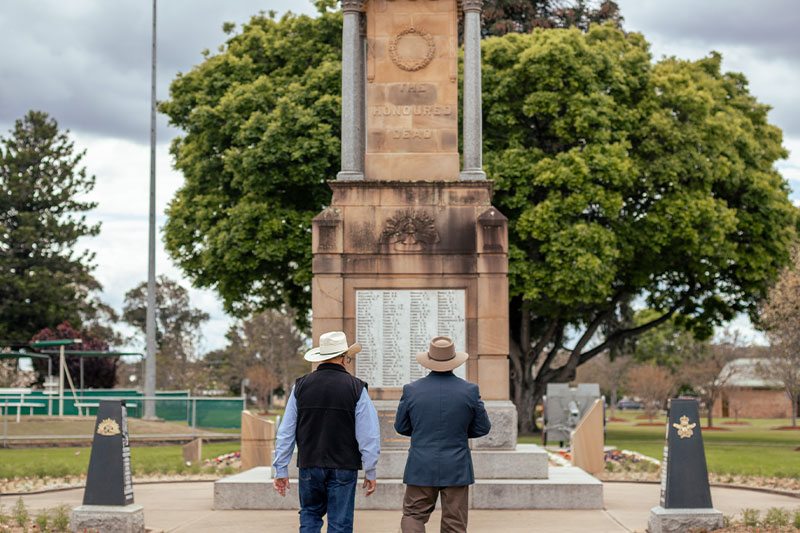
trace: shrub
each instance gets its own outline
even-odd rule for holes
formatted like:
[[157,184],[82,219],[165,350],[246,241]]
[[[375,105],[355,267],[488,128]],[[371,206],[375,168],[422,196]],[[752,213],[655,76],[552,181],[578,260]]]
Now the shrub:
[[772,526],[785,526],[789,524],[790,514],[788,510],[783,509],[775,507],[771,507],[773,508],[768,509],[765,519],[764,518],[765,525]]
[[750,527],[755,527],[759,525],[760,512],[755,509],[745,509],[742,511],[743,517],[743,522],[745,526]]
[[36,517],[35,522],[36,526],[42,531],[48,531],[48,526],[50,522],[50,516],[48,510],[44,509]]
[[69,532],[70,508],[66,505],[61,505],[53,509],[52,524],[53,529],[58,532]]
[[800,509],[798,509],[794,511],[793,524],[795,528],[800,529]]
[[29,513],[24,504],[22,497],[19,497],[12,511],[12,515],[14,520],[19,526],[23,526],[29,521],[30,517]]

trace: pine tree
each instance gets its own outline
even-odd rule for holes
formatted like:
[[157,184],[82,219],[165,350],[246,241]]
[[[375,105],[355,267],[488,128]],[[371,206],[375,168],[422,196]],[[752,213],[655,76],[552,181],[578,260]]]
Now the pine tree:
[[99,234],[100,224],[88,224],[84,213],[94,208],[96,203],[79,200],[94,188],[95,180],[80,164],[85,152],[76,152],[67,132],[60,132],[56,120],[39,111],[30,111],[23,119],[17,120],[9,138],[0,138],[0,338],[27,341],[42,329],[55,326],[65,321],[80,326],[82,319],[90,315],[95,304],[88,296],[90,292],[101,287],[91,275],[93,255],[87,251],[79,252],[74,249],[79,238]]

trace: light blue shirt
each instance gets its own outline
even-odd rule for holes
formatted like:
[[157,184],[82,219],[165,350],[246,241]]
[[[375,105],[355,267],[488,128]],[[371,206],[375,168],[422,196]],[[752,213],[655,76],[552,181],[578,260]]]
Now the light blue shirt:
[[[377,412],[371,400],[365,386],[356,405],[355,414],[355,431],[366,479],[372,480],[376,479],[376,466],[380,450],[380,433]],[[286,406],[284,415],[277,433],[275,452],[275,459],[273,463],[276,478],[288,478],[288,465],[294,451],[296,440],[297,408],[295,396],[295,390],[294,385]]]

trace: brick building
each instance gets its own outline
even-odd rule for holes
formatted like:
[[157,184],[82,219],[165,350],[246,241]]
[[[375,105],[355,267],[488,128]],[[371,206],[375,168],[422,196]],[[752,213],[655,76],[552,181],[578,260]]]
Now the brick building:
[[757,371],[757,365],[760,361],[763,365],[768,361],[752,358],[738,358],[727,364],[719,375],[733,374],[728,382],[729,386],[715,403],[713,407],[713,416],[717,417],[744,418],[791,418],[791,402],[781,384],[777,382],[765,380]]

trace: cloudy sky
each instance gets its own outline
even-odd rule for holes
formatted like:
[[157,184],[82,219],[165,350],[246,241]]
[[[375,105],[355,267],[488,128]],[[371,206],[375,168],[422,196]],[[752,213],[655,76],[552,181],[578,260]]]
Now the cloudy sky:
[[[103,223],[101,235],[80,243],[96,253],[96,277],[104,285],[103,299],[120,311],[125,292],[146,279],[149,169],[149,117],[152,2],[148,0],[0,0],[0,74],[0,135],[4,135],[30,108],[46,111],[71,132],[78,148],[87,150],[85,164],[98,181],[91,198],[99,203],[89,218]],[[672,55],[695,60],[713,50],[723,53],[725,70],[743,72],[750,81],[751,92],[773,108],[769,119],[785,132],[785,145],[793,154],[777,165],[794,190],[792,199],[800,205],[800,100],[796,96],[800,81],[800,5],[793,0],[708,0],[704,2],[681,0],[618,0],[627,30],[641,31],[652,44],[654,58]],[[186,72],[201,61],[203,49],[213,50],[226,40],[221,28],[223,22],[243,23],[259,11],[315,13],[311,3],[304,0],[161,0],[158,9],[158,36],[157,99],[167,99],[169,83],[178,72]],[[158,226],[164,226],[164,209],[183,179],[172,170],[168,151],[169,141],[181,132],[167,126],[165,117],[158,116],[157,179]],[[224,346],[224,333],[230,324],[213,292],[191,289],[192,304],[209,312],[212,318],[205,331],[205,351]],[[190,285],[168,259],[159,240],[157,259],[157,271]],[[740,319],[736,326],[747,327]]]

